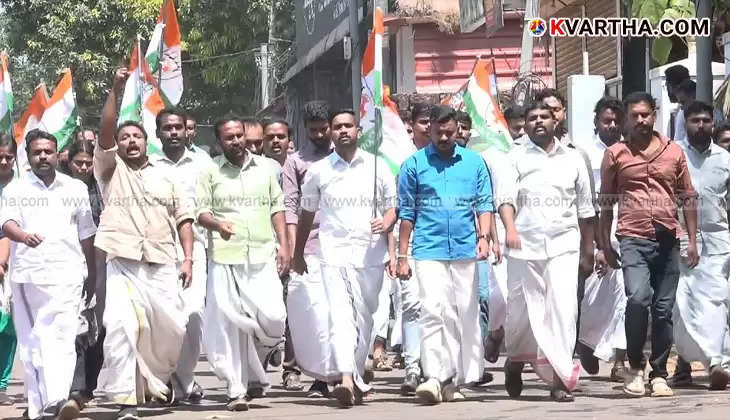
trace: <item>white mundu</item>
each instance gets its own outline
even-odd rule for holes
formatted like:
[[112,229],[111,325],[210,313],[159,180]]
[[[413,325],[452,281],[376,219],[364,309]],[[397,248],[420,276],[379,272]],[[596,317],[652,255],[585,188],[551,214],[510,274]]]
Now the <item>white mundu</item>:
[[588,170],[581,155],[556,140],[553,151],[547,152],[531,141],[515,147],[509,152],[509,169],[505,170],[504,193],[499,197],[498,206],[509,204],[515,208],[515,226],[521,242],[521,249],[507,249],[508,275],[508,298],[505,330],[507,354],[512,362],[530,362],[539,376],[552,386],[556,374],[568,390],[573,390],[577,384],[580,368],[572,359],[576,336],[577,308],[577,288],[580,234],[578,220],[595,216]]
[[[607,362],[614,356],[615,349],[626,350],[625,319],[626,297],[624,286],[622,270],[615,270],[607,266],[604,276],[600,276],[595,272],[585,280],[585,293],[581,305],[581,315],[579,333],[579,341],[594,350],[594,356]],[[594,134],[589,143],[581,145],[590,158],[596,190],[600,191],[601,180],[600,169],[606,147],[597,134]],[[615,234],[616,230],[617,218],[614,218],[611,233],[611,245],[618,252],[619,247]],[[617,212],[618,203],[613,210]]]
[[86,276],[86,263],[80,242],[93,236],[96,231],[92,216],[87,188],[83,183],[58,172],[49,187],[31,171],[25,176],[11,182],[3,191],[3,205],[0,215],[0,227],[13,220],[25,233],[43,236],[42,243],[33,249],[22,243],[11,242],[11,256],[13,320],[18,341],[18,356],[25,372],[24,378],[29,418],[39,418],[45,410],[68,398],[76,362],[75,341],[79,323],[78,316],[82,298],[83,281]]
[[[292,337],[299,364],[307,374],[324,381],[338,379],[344,374],[352,374],[355,384],[361,392],[367,392],[371,388],[362,379],[366,360],[372,343],[373,316],[378,306],[378,296],[382,288],[385,263],[387,259],[387,238],[385,234],[372,234],[370,221],[373,217],[373,204],[376,208],[376,218],[382,218],[386,211],[395,207],[396,190],[394,177],[390,173],[387,165],[383,161],[377,163],[377,202],[373,203],[373,175],[375,171],[375,157],[359,149],[349,164],[335,152],[315,163],[308,170],[302,190],[302,208],[310,213],[318,212],[321,250],[319,256],[322,288],[309,294],[318,297],[314,300],[328,316],[317,319],[305,304],[306,300],[289,300],[289,320],[297,319],[300,313],[316,325],[291,324]],[[314,355],[306,351],[324,347],[312,345],[312,334],[302,336],[302,331],[315,331],[317,343],[325,343],[324,354]],[[299,283],[297,287],[306,287],[309,282],[316,281],[311,270],[308,279]],[[372,182],[362,182],[368,178]]]
[[[719,365],[727,368],[730,361],[730,337],[728,323],[728,316],[730,265],[730,234],[728,230],[727,208],[730,201],[730,154],[712,142],[706,151],[699,151],[686,142],[679,142],[687,158],[687,163],[694,186],[699,195],[700,203],[698,214],[698,241],[699,264],[690,270],[680,257],[680,275],[673,314],[675,343],[680,356],[688,361],[701,361],[707,369]],[[686,233],[682,238],[680,250],[682,255],[686,257],[687,239]]]

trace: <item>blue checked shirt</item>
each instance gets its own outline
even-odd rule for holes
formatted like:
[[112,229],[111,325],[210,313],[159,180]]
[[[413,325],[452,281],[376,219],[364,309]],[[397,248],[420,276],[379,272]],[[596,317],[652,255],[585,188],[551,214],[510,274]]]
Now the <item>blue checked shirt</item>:
[[474,152],[457,145],[451,158],[445,161],[438,153],[432,143],[405,160],[401,168],[398,184],[399,216],[401,220],[407,220],[414,223],[413,256],[415,260],[439,260],[443,261],[472,259],[476,258],[476,217],[486,212],[494,212],[490,175],[482,158]]

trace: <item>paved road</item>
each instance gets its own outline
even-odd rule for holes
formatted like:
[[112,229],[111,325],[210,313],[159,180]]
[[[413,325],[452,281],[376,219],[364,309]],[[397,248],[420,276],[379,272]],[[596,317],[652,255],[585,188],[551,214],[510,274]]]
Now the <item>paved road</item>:
[[[142,416],[156,420],[231,419],[294,419],[393,420],[397,419],[432,420],[438,419],[479,420],[512,418],[517,419],[595,419],[640,418],[664,420],[694,419],[723,420],[730,418],[730,392],[710,392],[706,390],[707,378],[703,371],[697,371],[695,388],[677,390],[676,397],[660,399],[647,398],[637,399],[625,398],[618,385],[607,380],[610,365],[603,365],[600,374],[595,377],[584,376],[580,383],[580,392],[576,392],[576,401],[571,404],[558,404],[549,400],[547,388],[531,373],[524,374],[525,389],[520,400],[510,400],[505,393],[499,362],[492,370],[495,376],[494,383],[466,391],[467,401],[431,407],[417,405],[412,398],[400,396],[398,390],[403,371],[378,373],[374,382],[376,393],[365,405],[346,410],[338,409],[333,400],[308,400],[302,392],[286,392],[279,387],[279,373],[270,372],[272,383],[276,384],[265,399],[254,400],[249,412],[233,413],[224,410],[225,391],[221,384],[209,370],[206,362],[199,364],[199,381],[206,391],[206,396],[200,405],[172,408],[150,407],[141,411]],[[22,395],[22,382],[16,376],[8,391],[17,403],[12,407],[0,407],[0,419],[20,419],[25,406]],[[83,412],[84,419],[103,420],[114,420],[114,407],[102,402],[89,408]]]

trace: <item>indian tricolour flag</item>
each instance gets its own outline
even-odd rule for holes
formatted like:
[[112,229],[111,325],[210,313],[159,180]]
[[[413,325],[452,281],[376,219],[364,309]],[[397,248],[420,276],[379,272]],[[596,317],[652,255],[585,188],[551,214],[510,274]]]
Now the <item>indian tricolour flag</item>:
[[44,129],[41,123],[41,120],[46,109],[47,109],[49,100],[45,84],[41,83],[36,89],[33,97],[27,108],[18,121],[14,125],[13,133],[17,146],[18,144],[17,162],[21,170],[27,170],[29,165],[25,148],[25,138],[28,132],[37,128]]
[[[174,0],[165,0],[163,4],[159,18],[152,35],[145,57],[153,77],[160,82],[161,96],[166,104],[175,106],[179,103],[183,93],[183,81],[181,55],[181,35],[175,7]],[[159,71],[163,72],[160,77]]]
[[0,133],[11,133],[12,129],[13,96],[12,89],[8,67],[8,62],[6,52],[0,52]]
[[469,114],[472,120],[472,139],[467,146],[479,152],[492,148],[505,152],[510,149],[512,142],[506,121],[498,105],[496,81],[492,64],[480,58],[477,62],[467,84],[449,100],[450,105],[457,109],[462,109]]
[[78,111],[73,90],[71,69],[66,69],[62,72],[62,76],[48,103],[41,120],[41,127],[46,131],[54,135],[58,142],[58,150],[61,151],[68,145],[78,124]]
[[155,119],[159,111],[164,108],[164,104],[145,60],[141,59],[139,43],[135,43],[128,68],[130,75],[126,82],[119,114],[118,124],[128,121],[140,122],[144,127],[148,137],[148,153],[159,153],[162,149],[160,140],[156,136],[156,126]]
[[363,59],[362,72],[361,121],[362,133],[359,143],[359,147],[368,152],[378,155],[387,165],[393,175],[397,174],[403,161],[413,154],[416,150],[408,134],[405,126],[398,115],[395,104],[385,95],[382,77],[382,49],[384,28],[383,21],[383,13],[380,8],[376,8],[374,14],[374,24]]

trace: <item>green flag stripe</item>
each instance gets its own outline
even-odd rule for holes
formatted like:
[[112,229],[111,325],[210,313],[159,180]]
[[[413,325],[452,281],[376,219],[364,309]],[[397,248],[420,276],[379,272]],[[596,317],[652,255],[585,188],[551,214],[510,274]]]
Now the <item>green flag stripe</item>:
[[78,111],[75,107],[71,114],[65,122],[61,129],[52,134],[58,139],[58,150],[63,150],[70,142],[73,133],[77,126]]
[[484,119],[478,111],[472,97],[471,92],[467,90],[463,97],[464,103],[466,106],[466,112],[469,114],[473,121],[473,125],[487,143],[489,143],[500,150],[505,152],[509,151],[510,144],[503,134],[496,132],[489,127]]
[[0,118],[0,133],[7,133],[7,134],[11,133],[12,129],[11,115],[10,112],[8,112]]

